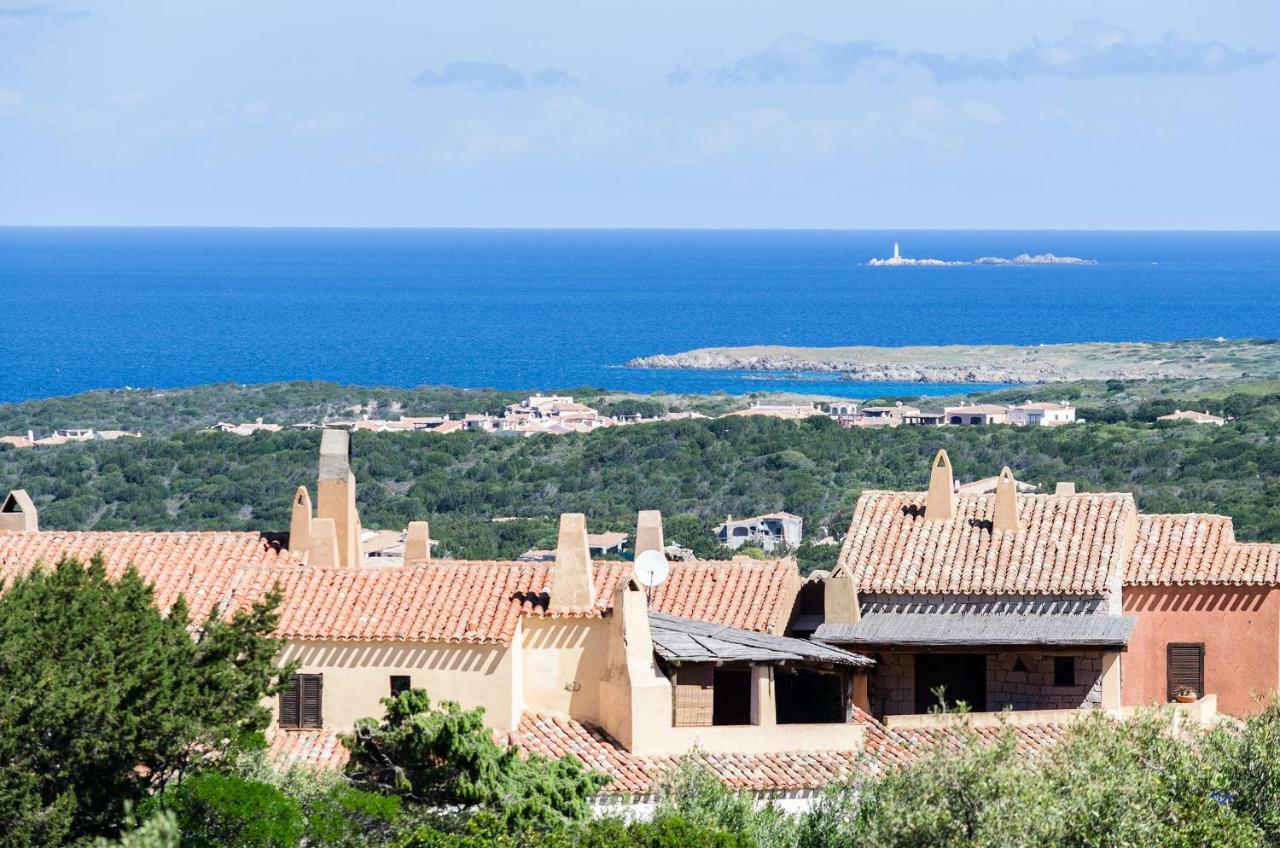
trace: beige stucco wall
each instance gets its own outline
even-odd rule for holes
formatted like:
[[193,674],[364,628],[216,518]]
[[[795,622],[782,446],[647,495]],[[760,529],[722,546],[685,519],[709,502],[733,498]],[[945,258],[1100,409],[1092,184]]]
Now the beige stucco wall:
[[[299,673],[323,673],[322,716],[326,728],[349,730],[359,717],[380,717],[384,711],[380,701],[389,696],[391,675],[408,675],[414,688],[425,688],[433,701],[454,700],[466,708],[484,707],[488,724],[498,730],[512,730],[519,717],[519,702],[514,698],[512,648],[500,645],[439,643],[305,642],[286,643],[281,660],[300,662]],[[273,721],[279,701],[272,699]]]
[[524,631],[519,663],[522,680],[521,690],[525,709],[563,715],[594,724],[600,724],[600,682],[605,674],[609,642],[609,620],[600,618],[578,618],[558,619],[529,617],[522,621]]

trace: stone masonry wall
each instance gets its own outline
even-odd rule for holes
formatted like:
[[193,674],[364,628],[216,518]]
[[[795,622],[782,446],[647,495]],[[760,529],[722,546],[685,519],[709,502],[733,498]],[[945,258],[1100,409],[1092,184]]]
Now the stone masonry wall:
[[[1102,657],[1100,653],[1074,654],[1076,686],[1054,686],[1054,657],[1068,654],[1039,654],[1025,652],[987,654],[987,704],[972,706],[975,711],[998,711],[1008,706],[1016,710],[1094,708],[1101,707],[1101,685]],[[915,714],[915,653],[894,652],[877,655],[878,663],[869,680],[869,697],[873,714]],[[1027,670],[1015,670],[1019,656]]]

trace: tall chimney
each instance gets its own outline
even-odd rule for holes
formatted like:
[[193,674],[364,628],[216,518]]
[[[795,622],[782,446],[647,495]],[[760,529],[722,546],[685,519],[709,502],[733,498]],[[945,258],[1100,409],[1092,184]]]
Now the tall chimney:
[[588,547],[585,517],[582,513],[567,513],[561,515],[558,543],[552,573],[550,611],[554,613],[569,613],[594,610],[596,596],[594,584],[593,566]]
[[316,518],[312,523],[312,533],[309,547],[308,564],[320,568],[331,568],[341,566],[338,540],[335,523],[332,518]]
[[306,486],[299,486],[293,500],[290,523],[289,550],[303,556],[307,555],[312,533],[312,502]]
[[409,523],[406,536],[404,559],[404,563],[431,561],[429,524],[425,521],[415,521]]
[[661,553],[665,550],[662,517],[661,511],[655,510],[645,510],[638,513],[637,527],[635,538],[634,555],[638,555],[648,550],[655,550]]
[[339,566],[356,567],[362,563],[361,540],[362,530],[356,506],[356,482],[350,466],[350,433],[339,429],[325,429],[322,434],[319,469],[317,517],[331,519],[334,524],[339,554]]
[[31,532],[38,531],[38,510],[25,489],[16,489],[9,492],[0,506],[0,531],[14,531]]
[[935,456],[931,469],[929,485],[925,508],[925,520],[930,521],[941,521],[950,520],[955,517],[955,497],[952,467],[945,449],[940,449]]
[[992,526],[994,531],[1018,532],[1019,528],[1017,509],[1017,485],[1010,469],[1006,465],[998,477],[995,494],[993,520]]

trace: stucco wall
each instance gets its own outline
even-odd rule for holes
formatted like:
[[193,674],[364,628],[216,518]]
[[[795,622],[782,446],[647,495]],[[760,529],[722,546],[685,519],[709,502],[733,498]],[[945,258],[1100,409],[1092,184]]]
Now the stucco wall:
[[599,683],[604,676],[609,644],[609,619],[542,619],[530,617],[524,620],[524,634],[521,652],[521,671],[524,708],[570,716],[580,721],[599,724]]
[[[1058,654],[1018,653],[987,654],[986,684],[987,702],[983,705],[969,705],[976,711],[998,711],[1008,705],[1017,710],[1096,708],[1102,706],[1102,654],[1063,652]],[[869,698],[874,715],[902,715],[915,713],[915,652],[894,652],[876,655],[880,664],[870,673]],[[1076,657],[1076,686],[1054,686],[1054,656],[1067,655]],[[1019,656],[1028,671],[1013,669]]]
[[1218,710],[1240,716],[1259,710],[1253,695],[1280,687],[1280,593],[1271,587],[1181,586],[1173,587],[1126,587],[1124,591],[1124,611],[1138,618],[1122,663],[1122,700],[1127,707],[1165,702],[1167,695],[1167,645],[1171,642],[1205,643],[1204,671],[1206,693],[1217,695]]
[[[323,673],[322,714],[325,727],[349,731],[357,717],[380,717],[384,711],[380,701],[389,695],[391,675],[409,675],[414,688],[425,688],[433,701],[454,700],[466,708],[484,707],[488,725],[501,730],[511,730],[518,719],[518,704],[513,701],[512,649],[506,646],[492,645],[433,643],[290,642],[284,647],[283,661],[299,661],[301,673]],[[279,699],[272,699],[273,719]]]

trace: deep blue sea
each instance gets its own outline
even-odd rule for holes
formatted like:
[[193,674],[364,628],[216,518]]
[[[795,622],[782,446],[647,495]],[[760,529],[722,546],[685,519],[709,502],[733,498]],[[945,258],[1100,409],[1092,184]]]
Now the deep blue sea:
[[[350,383],[548,389],[592,385],[622,390],[737,393],[786,389],[855,397],[946,392],[955,387],[915,384],[853,384],[825,377],[767,380],[732,372],[644,371],[617,367],[633,356],[710,346],[761,344],[797,345],[1011,343],[1280,336],[1280,233],[1142,233],[1046,232],[258,230],[0,228],[0,402],[67,394],[95,388],[181,386],[219,381],[332,380]],[[907,256],[956,259],[1049,252],[1098,260],[1094,266],[872,268],[865,261],[889,254],[896,239]]]

